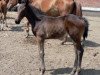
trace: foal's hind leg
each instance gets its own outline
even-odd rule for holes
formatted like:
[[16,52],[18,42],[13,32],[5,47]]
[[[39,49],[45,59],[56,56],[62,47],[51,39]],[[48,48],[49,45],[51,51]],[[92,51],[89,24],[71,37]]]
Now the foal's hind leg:
[[44,75],[45,69],[44,54],[44,41],[41,37],[37,37],[38,44],[39,48],[39,52],[40,60],[40,72],[41,70],[40,75]]
[[76,51],[75,52],[76,54],[74,66],[76,69],[76,73],[74,70],[75,74],[76,75],[80,75],[81,67],[82,58],[84,50],[81,44],[82,43],[76,43],[75,48],[76,46]]
[[77,36],[73,37],[73,36],[70,37],[74,40],[75,44],[74,43],[75,51],[75,58],[74,67],[71,73],[71,75],[80,75],[81,66],[82,58],[84,50],[81,44],[81,38],[79,37],[78,39]]

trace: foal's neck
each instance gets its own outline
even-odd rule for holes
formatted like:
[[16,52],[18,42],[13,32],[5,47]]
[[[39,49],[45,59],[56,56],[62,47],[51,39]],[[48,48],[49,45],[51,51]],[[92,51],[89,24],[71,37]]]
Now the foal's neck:
[[26,17],[32,26],[32,28],[36,26],[35,25],[36,21],[40,21],[40,20],[36,15],[32,9],[33,8],[29,6],[31,5],[27,5],[26,10]]

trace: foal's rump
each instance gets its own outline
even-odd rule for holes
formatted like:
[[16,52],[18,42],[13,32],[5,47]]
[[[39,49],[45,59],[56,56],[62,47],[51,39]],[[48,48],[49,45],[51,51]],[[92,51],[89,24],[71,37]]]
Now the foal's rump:
[[83,37],[84,41],[86,37],[87,39],[88,34],[89,24],[87,19],[85,18],[80,17],[72,14],[68,14],[70,15],[67,15],[65,19],[66,25],[66,27],[72,28],[72,31],[78,30],[76,31],[81,33],[82,32]]

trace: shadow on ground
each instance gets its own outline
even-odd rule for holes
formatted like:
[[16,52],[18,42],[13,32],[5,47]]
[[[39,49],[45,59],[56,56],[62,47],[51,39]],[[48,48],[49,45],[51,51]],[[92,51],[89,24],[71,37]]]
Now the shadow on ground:
[[[86,47],[100,47],[100,44],[93,41],[87,40],[85,40],[84,45]],[[68,45],[67,42],[72,42],[72,40],[73,39],[68,38],[66,43],[63,45]],[[70,44],[72,45],[74,43]]]
[[22,26],[17,26],[15,27],[16,26],[12,27],[10,31],[15,31],[20,32],[24,31],[22,28]]
[[88,47],[100,47],[100,44],[89,40],[86,40],[84,43],[85,46]]
[[[70,74],[70,73],[72,70],[72,68],[58,68],[60,69],[56,69],[46,70],[48,71],[52,71],[51,74],[52,75],[59,75],[66,74]],[[81,71],[81,75],[100,75],[100,70],[90,69],[82,69]]]

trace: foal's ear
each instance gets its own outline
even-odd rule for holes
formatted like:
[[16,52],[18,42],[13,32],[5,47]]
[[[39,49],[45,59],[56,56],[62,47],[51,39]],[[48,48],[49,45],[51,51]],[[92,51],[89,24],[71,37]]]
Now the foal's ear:
[[24,3],[27,3],[25,5],[27,6],[29,4],[29,0],[24,0]]

